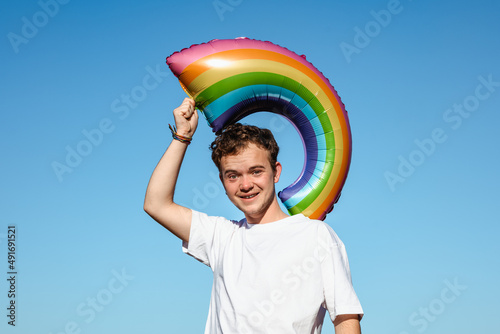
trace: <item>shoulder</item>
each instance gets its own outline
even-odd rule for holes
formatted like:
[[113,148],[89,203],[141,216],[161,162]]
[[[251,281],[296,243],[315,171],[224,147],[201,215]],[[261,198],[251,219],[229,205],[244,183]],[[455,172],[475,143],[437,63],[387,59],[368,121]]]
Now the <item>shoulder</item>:
[[310,227],[312,229],[316,232],[316,236],[321,240],[333,246],[339,246],[344,247],[343,243],[337,234],[331,226],[325,222],[321,220],[310,219],[306,217],[304,217],[307,221],[307,223]]

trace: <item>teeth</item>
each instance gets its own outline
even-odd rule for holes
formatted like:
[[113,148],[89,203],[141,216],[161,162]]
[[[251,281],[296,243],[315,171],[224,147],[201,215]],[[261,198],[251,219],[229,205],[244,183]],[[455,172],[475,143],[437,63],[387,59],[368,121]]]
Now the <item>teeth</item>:
[[243,197],[246,199],[252,198],[256,196],[256,194],[254,194],[249,196]]

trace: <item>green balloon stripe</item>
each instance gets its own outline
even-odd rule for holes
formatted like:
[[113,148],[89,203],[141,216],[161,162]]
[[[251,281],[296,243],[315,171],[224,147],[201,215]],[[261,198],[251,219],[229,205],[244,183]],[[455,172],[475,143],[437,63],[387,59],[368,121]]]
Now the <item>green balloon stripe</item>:
[[[285,88],[293,92],[309,103],[314,112],[319,116],[323,113],[325,109],[314,94],[298,82],[288,77],[274,73],[264,72],[252,72],[250,73],[244,73],[232,76],[221,80],[202,91],[195,99],[199,101],[203,101],[199,108],[203,109],[211,103],[229,92],[242,87],[261,84],[272,85]],[[328,121],[323,124],[324,132],[330,131],[331,127],[330,122],[325,112],[326,118]],[[320,122],[325,119],[320,117]]]

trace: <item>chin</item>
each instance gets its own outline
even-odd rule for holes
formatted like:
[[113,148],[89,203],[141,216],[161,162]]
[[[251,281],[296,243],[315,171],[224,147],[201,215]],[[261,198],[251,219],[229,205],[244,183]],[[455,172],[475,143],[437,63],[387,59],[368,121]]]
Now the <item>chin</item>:
[[242,206],[238,208],[247,216],[257,216],[264,215],[270,206],[271,202],[267,203],[262,203],[250,206],[248,206],[242,205]]
[[240,211],[246,215],[254,215],[259,213],[260,211],[260,210],[252,208],[247,207],[242,205],[238,206],[237,206]]

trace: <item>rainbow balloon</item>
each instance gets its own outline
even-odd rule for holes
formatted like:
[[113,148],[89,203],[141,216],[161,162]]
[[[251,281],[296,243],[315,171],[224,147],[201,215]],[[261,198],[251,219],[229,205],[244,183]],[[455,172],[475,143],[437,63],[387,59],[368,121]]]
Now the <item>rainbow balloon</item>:
[[175,53],[167,58],[167,63],[185,91],[195,100],[197,108],[203,113],[214,132],[255,112],[266,111],[283,115],[295,126],[303,141],[305,152],[305,160],[303,170],[297,180],[279,193],[279,197],[291,215],[301,213],[313,219],[324,219],[338,199],[348,173],[351,155],[351,136],[348,117],[343,104],[327,78],[302,56],[270,42],[243,38],[226,40],[213,40],[207,43],[192,46]]

